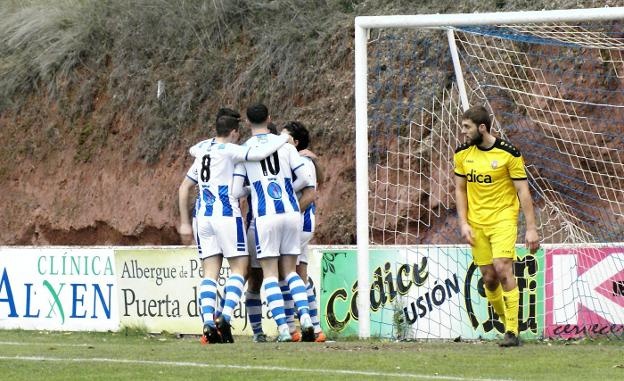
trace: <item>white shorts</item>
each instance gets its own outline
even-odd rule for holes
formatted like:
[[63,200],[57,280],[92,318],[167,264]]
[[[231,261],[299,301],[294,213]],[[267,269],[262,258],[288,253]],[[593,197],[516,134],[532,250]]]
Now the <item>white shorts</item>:
[[192,225],[193,237],[195,241],[196,245],[198,242],[198,238],[197,223],[197,219],[198,218],[194,217],[192,219]]
[[300,234],[301,244],[300,246],[301,252],[297,260],[297,266],[301,263],[306,264],[308,263],[308,245],[312,238],[314,233],[312,232],[301,232]]
[[267,215],[255,218],[255,244],[256,257],[259,259],[273,257],[278,257],[281,255],[300,255],[300,214],[296,212],[272,215]]
[[207,217],[199,216],[197,219],[197,235],[199,255],[200,259],[222,254],[225,258],[229,258],[248,255],[246,244],[244,226],[242,217],[227,217],[213,216]]

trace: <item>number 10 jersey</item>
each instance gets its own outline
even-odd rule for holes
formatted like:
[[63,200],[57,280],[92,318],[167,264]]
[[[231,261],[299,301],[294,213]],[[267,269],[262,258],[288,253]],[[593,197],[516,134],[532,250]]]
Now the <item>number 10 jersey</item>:
[[[267,215],[273,215],[296,212],[300,213],[299,204],[293,186],[293,173],[303,168],[304,163],[295,147],[289,144],[285,144],[274,153],[263,160],[253,162],[247,161],[236,166],[234,171],[235,181],[242,185],[242,179],[246,178],[249,182],[252,201],[252,210],[255,218]],[[252,148],[270,144],[279,137],[272,134],[259,134],[250,138],[244,145]],[[312,179],[307,179],[308,176],[303,175],[303,181],[308,181],[312,185]]]

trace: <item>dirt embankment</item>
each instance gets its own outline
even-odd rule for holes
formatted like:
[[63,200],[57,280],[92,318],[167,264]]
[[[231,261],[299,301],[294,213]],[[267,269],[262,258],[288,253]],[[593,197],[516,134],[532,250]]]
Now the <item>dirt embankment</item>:
[[[43,25],[33,36],[60,31],[67,44],[76,44],[75,49],[57,49],[54,38],[25,40],[11,47],[14,40],[0,38],[3,63],[15,62],[13,69],[27,85],[14,86],[8,95],[0,88],[0,178],[0,244],[117,245],[180,244],[176,228],[178,220],[177,189],[191,161],[186,148],[209,135],[215,109],[225,105],[243,110],[248,103],[261,99],[268,104],[277,123],[299,119],[311,128],[313,143],[311,148],[318,153],[326,175],[319,192],[316,243],[343,244],[355,243],[355,182],[353,88],[353,17],[357,14],[410,14],[550,8],[557,6],[543,2],[499,1],[486,4],[472,0],[456,7],[427,1],[423,4],[377,1],[327,2],[329,9],[307,1],[296,7],[271,8],[278,2],[240,1],[236,10],[223,1],[221,9],[186,4],[135,9],[125,1],[83,3],[89,12],[73,13],[30,12],[30,24],[19,24],[24,15],[4,11],[0,31],[15,30],[6,19],[23,28]],[[162,79],[167,85],[166,101],[155,101],[156,83]],[[41,62],[41,50],[64,53]],[[52,15],[65,18],[56,23],[45,21]],[[573,2],[561,0],[567,8]]]
[[[76,120],[72,126],[67,126],[65,121],[55,119],[55,110],[34,96],[25,111],[37,115],[28,119],[4,114],[1,121],[5,144],[1,155],[8,165],[3,167],[0,197],[0,212],[4,217],[0,223],[0,240],[1,244],[107,245],[180,244],[180,239],[176,231],[178,220],[177,189],[193,159],[185,151],[195,141],[182,136],[180,143],[167,146],[156,163],[150,164],[133,159],[133,148],[137,143],[137,128],[120,117],[116,119],[105,144],[87,153],[75,135],[76,128],[83,130],[90,120]],[[318,204],[319,240],[323,242],[350,243],[354,240],[351,212],[354,206],[353,185],[354,174],[353,149],[350,145],[324,150],[333,143],[324,139],[322,134],[313,134],[314,143],[312,147],[319,155],[326,177],[320,188]],[[352,125],[351,114],[342,112],[343,118],[333,118],[326,123],[326,128]],[[327,106],[327,99],[319,102],[320,110]],[[81,155],[89,154],[89,160],[81,160]],[[98,117],[97,108],[92,115]]]

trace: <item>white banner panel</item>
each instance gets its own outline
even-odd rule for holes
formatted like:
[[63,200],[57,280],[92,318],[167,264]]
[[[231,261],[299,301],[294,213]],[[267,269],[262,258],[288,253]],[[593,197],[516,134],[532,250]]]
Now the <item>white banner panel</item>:
[[[203,276],[202,266],[195,248],[185,247],[173,247],[147,248],[116,248],[115,253],[119,291],[118,307],[122,326],[146,328],[149,332],[158,333],[163,331],[187,334],[201,334],[203,325],[198,302],[199,286]],[[232,326],[234,335],[252,335],[248,320],[243,296],[233,313]],[[263,331],[269,335],[277,335],[276,325],[266,307],[266,299],[261,291],[263,303]],[[319,256],[316,250],[310,250],[308,273],[313,282],[319,285]],[[225,258],[217,281],[219,300],[223,295],[223,287],[230,273],[230,268]]]
[[0,328],[7,329],[83,330],[98,331],[117,330],[119,326],[119,317],[117,296],[115,266],[112,249],[91,248],[0,248]]
[[466,249],[458,247],[438,247],[417,246],[406,248],[393,264],[397,272],[397,283],[399,298],[399,303],[403,306],[403,316],[407,331],[405,336],[409,338],[454,338],[460,336],[467,338],[474,338],[475,333],[469,323],[470,320],[464,306],[465,300],[465,283],[466,273],[471,261]]

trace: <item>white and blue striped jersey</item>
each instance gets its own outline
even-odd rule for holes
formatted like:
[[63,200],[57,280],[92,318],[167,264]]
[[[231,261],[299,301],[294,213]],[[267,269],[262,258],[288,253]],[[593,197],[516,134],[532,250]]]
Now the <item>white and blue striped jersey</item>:
[[[299,213],[299,203],[293,185],[293,174],[297,173],[303,186],[312,186],[312,179],[304,173],[302,169],[305,164],[302,157],[298,153],[294,146],[287,144],[280,148],[273,154],[262,160],[254,162],[247,161],[236,166],[234,173],[234,188],[241,189],[244,183],[244,178],[248,179],[251,189],[253,217],[261,217],[267,215],[274,215],[295,212]],[[252,137],[244,144],[248,147],[260,147],[270,144],[280,137],[272,134],[259,134]]]
[[197,210],[197,216],[228,216],[241,217],[238,199],[232,196],[232,178],[235,165],[245,160],[259,160],[274,152],[286,143],[288,137],[276,137],[271,143],[260,147],[245,147],[230,143],[218,143],[215,138],[203,141],[191,148],[190,153],[195,157],[195,161],[187,173],[187,177],[199,185],[199,202]]
[[[299,199],[300,198],[302,190],[307,187],[313,187],[316,189],[317,185],[316,170],[314,163],[309,157],[302,156],[304,164],[301,170],[294,174],[294,180],[293,187]],[[303,222],[302,231],[305,232],[314,232],[315,222],[315,204],[313,201],[305,210],[302,217]],[[300,176],[308,177],[311,181],[303,181]]]

